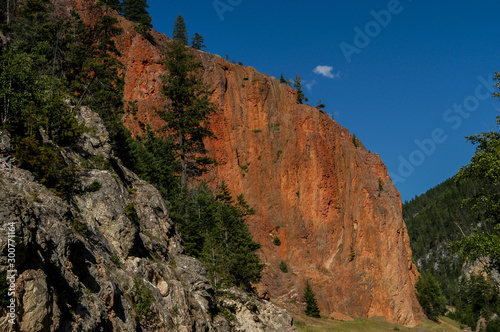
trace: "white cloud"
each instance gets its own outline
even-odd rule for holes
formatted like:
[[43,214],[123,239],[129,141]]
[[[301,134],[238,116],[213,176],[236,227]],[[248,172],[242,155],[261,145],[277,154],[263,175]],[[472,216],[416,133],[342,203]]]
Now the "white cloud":
[[309,81],[311,82],[307,81],[307,83],[303,86],[309,91],[311,91],[313,86],[316,84],[316,81],[315,80]]
[[333,66],[319,65],[312,71],[315,73],[323,76],[332,79],[336,77],[339,77],[340,72],[336,73],[338,74],[334,74],[332,73],[333,69]]

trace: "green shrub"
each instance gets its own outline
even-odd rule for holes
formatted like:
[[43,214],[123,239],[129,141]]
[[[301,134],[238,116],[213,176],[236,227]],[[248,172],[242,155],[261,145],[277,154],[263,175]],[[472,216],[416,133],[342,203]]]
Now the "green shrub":
[[357,139],[356,134],[353,134],[352,139],[352,141],[355,147],[358,148],[359,146],[358,140]]
[[287,273],[288,271],[288,267],[285,261],[281,261],[279,265],[279,267],[282,272]]
[[149,321],[155,317],[155,313],[152,307],[154,297],[153,297],[151,289],[145,285],[138,277],[134,281],[134,287],[133,291],[134,295],[134,303],[137,316],[136,318],[139,323],[143,321]]
[[77,181],[75,176],[76,168],[72,165],[66,165],[57,150],[51,146],[40,144],[36,138],[30,136],[19,140],[15,145],[15,157],[22,167],[32,172],[36,180],[48,188],[53,189],[59,197],[67,198],[75,186]]
[[137,217],[137,213],[135,207],[135,203],[130,203],[126,205],[125,209],[125,213],[129,218],[133,218]]
[[86,234],[88,230],[85,224],[81,223],[77,218],[75,218],[72,224],[72,227],[75,232],[81,235],[85,235]]
[[121,261],[120,258],[116,255],[112,255],[110,258],[111,262],[117,266],[118,267],[122,266],[121,265]]
[[252,131],[252,132],[257,133],[263,132],[262,131],[262,129],[255,129],[253,130]]
[[278,236],[275,236],[273,239],[273,243],[274,245],[279,246],[281,245],[281,241]]
[[101,189],[102,187],[101,183],[99,181],[95,180],[87,187],[87,191],[90,192],[95,192]]

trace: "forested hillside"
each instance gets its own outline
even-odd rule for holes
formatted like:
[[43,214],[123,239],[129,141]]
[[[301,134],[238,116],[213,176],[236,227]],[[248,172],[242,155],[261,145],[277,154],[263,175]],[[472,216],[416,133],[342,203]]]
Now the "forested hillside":
[[451,178],[408,202],[403,205],[403,217],[407,225],[412,247],[413,258],[420,269],[437,277],[445,295],[451,299],[458,290],[458,285],[456,281],[463,273],[463,261],[458,254],[452,252],[448,246],[453,241],[459,240],[464,234],[471,235],[477,219],[469,208],[462,208],[462,201],[476,192],[477,188],[472,181],[464,184],[458,184]]
[[[447,315],[460,321],[465,326],[475,327],[478,319],[484,316],[486,311],[495,311],[499,304],[498,290],[488,281],[474,274],[475,266],[465,261],[453,247],[453,243],[473,234],[474,230],[481,227],[480,213],[462,202],[481,193],[481,182],[470,180],[457,182],[453,177],[422,194],[403,205],[403,216],[408,228],[414,261],[423,275],[432,277],[436,280],[442,291],[450,310]],[[495,328],[491,323],[489,328]]]

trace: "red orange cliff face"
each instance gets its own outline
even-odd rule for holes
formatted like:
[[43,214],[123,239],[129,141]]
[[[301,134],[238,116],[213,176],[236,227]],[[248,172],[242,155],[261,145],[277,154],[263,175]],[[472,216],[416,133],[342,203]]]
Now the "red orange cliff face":
[[[205,143],[211,154],[221,164],[208,172],[203,178],[214,187],[224,179],[234,195],[242,193],[258,213],[247,220],[255,240],[262,244],[261,257],[266,266],[262,282],[256,286],[259,292],[269,292],[276,301],[301,300],[305,279],[310,279],[323,314],[339,312],[366,317],[383,316],[390,321],[412,326],[417,324],[423,314],[413,291],[418,272],[412,263],[409,240],[401,211],[401,199],[378,155],[367,151],[358,140],[355,145],[351,134],[322,111],[310,106],[296,103],[296,91],[281,83],[277,79],[258,72],[253,68],[230,63],[217,56],[202,52],[195,52],[204,66],[204,78],[214,91],[212,98],[218,109],[211,119],[211,128],[218,139],[207,139]],[[126,114],[123,121],[134,133],[138,133],[141,123],[157,127],[162,124],[153,108],[162,108],[165,102],[161,92],[164,56],[162,51],[169,42],[168,38],[156,31],[151,32],[153,43],[137,33],[130,22],[119,19],[123,32],[116,40],[125,68],[125,100],[137,101],[138,111],[135,115]],[[75,8],[83,11],[85,1],[67,0]],[[280,261],[286,262],[289,272],[284,274],[279,268]],[[277,236],[282,244],[277,247],[272,240]]]

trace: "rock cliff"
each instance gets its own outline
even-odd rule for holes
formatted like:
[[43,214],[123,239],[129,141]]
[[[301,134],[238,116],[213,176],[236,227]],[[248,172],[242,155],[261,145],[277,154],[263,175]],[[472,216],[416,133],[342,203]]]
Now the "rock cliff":
[[[365,317],[384,316],[390,321],[414,326],[421,317],[421,309],[414,294],[414,286],[418,272],[412,263],[408,236],[401,214],[401,199],[378,155],[370,152],[344,128],[322,111],[296,102],[296,92],[276,79],[261,73],[250,67],[232,64],[218,56],[202,52],[195,52],[204,66],[204,79],[213,89],[213,100],[219,109],[211,120],[211,128],[218,139],[207,139],[205,143],[212,155],[220,164],[203,177],[214,187],[224,179],[234,194],[242,193],[258,213],[249,219],[249,225],[255,239],[262,244],[261,257],[267,265],[262,283],[257,286],[261,293],[269,293],[275,300],[283,303],[300,299],[305,280],[310,279],[323,313],[341,312]],[[120,18],[119,23],[124,32],[116,40],[125,68],[125,100],[137,101],[138,112],[124,114],[124,123],[136,134],[145,123],[157,128],[161,123],[154,109],[163,107],[165,101],[160,92],[163,72],[164,51],[170,39],[153,30],[147,38],[137,33],[130,22]],[[60,0],[69,8],[77,9],[86,22],[92,23],[94,19],[87,9],[92,0]],[[284,274],[278,267],[283,260],[291,270]],[[281,245],[274,245],[274,238],[279,238]]]
[[[195,259],[184,255],[179,236],[172,225],[166,205],[158,191],[122,166],[113,156],[106,131],[99,116],[84,106],[80,111],[79,119],[91,129],[76,146],[60,150],[67,163],[78,166],[76,174],[77,184],[68,200],[63,200],[35,181],[32,173],[6,163],[0,163],[0,218],[4,232],[0,240],[0,266],[6,267],[9,250],[7,231],[9,225],[15,227],[16,310],[15,325],[11,325],[5,312],[1,312],[0,331],[243,331],[294,331],[291,317],[284,311],[263,300],[237,290],[225,290],[230,296],[215,296],[215,291],[208,279],[205,268]],[[1,152],[8,155],[10,147],[8,134],[0,132]],[[232,320],[213,313],[216,306],[230,309]]]
[[[411,326],[416,324],[422,316],[420,307],[413,291],[418,273],[412,262],[408,235],[401,213],[401,199],[378,155],[370,152],[344,128],[322,111],[310,106],[297,103],[295,90],[250,67],[230,63],[218,56],[197,50],[196,54],[204,66],[203,77],[213,90],[212,99],[219,109],[211,120],[211,128],[218,139],[207,139],[205,143],[211,154],[221,165],[211,169],[204,179],[214,187],[224,179],[234,194],[242,193],[258,213],[249,219],[249,225],[255,239],[262,244],[261,257],[267,265],[262,283],[256,286],[261,293],[268,292],[276,300],[282,303],[300,299],[305,280],[310,278],[323,313],[340,312],[366,317],[383,316],[389,320]],[[163,73],[163,52],[170,39],[153,30],[147,38],[137,33],[128,21],[119,19],[124,33],[117,38],[117,45],[122,55],[121,60],[125,65],[125,99],[137,102],[139,112],[125,114],[124,123],[136,134],[145,123],[157,128],[161,123],[154,110],[163,107],[165,101],[160,92]],[[290,273],[282,273],[278,266],[282,260],[288,265]],[[282,245],[276,246],[273,240],[278,237]]]

